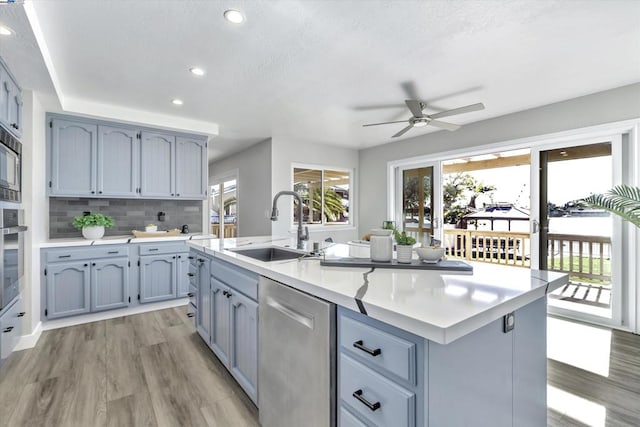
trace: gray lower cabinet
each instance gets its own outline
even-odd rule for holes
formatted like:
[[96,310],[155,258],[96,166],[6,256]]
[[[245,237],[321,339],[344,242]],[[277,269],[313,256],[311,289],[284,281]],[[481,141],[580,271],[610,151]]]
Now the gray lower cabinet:
[[130,264],[127,247],[123,245],[106,245],[96,248],[83,247],[47,249],[42,249],[42,261],[44,265],[43,298],[44,316],[48,319],[52,319],[118,308],[127,307],[130,302]]
[[189,296],[189,254],[185,251],[185,243],[178,243],[168,242],[156,244],[142,244],[139,248],[139,282],[140,286],[139,299],[140,303],[147,303],[172,299]]
[[10,355],[20,339],[22,330],[22,317],[26,314],[23,310],[23,308],[21,296],[18,296],[13,303],[7,306],[0,314],[0,365]]
[[198,252],[192,250],[189,256],[193,268],[194,280],[197,294],[195,299],[196,301],[196,330],[209,346],[211,341],[211,285],[209,268],[210,262],[209,258]]
[[257,297],[258,275],[214,257],[207,257],[193,249],[190,254],[196,262],[207,265],[205,273],[211,275],[206,279],[201,273],[197,299],[197,331],[251,399],[257,405],[258,385],[258,308]]
[[113,259],[99,260],[91,263],[91,311],[95,312],[98,311],[120,308],[128,306],[130,301],[129,282],[129,258],[115,258]]

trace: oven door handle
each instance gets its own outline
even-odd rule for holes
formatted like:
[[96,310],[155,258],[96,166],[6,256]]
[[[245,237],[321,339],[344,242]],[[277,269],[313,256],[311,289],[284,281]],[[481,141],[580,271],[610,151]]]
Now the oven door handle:
[[10,234],[14,234],[27,231],[29,227],[25,226],[17,226],[13,227],[5,228],[0,229],[0,234],[5,235]]

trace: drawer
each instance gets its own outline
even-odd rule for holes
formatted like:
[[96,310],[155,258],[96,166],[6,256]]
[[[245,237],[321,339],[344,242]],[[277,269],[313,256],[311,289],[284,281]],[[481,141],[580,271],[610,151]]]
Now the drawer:
[[339,410],[338,417],[338,427],[368,427],[359,419],[343,405],[341,405]]
[[187,310],[187,316],[190,320],[195,328],[196,324],[197,313],[197,309],[193,304],[189,304]]
[[417,352],[415,343],[361,322],[341,313],[339,320],[339,338],[341,350],[354,354],[363,359],[375,369],[382,369],[416,386]]
[[341,404],[345,404],[359,416],[377,426],[414,427],[416,423],[416,398],[415,394],[405,389],[399,385],[374,371],[357,361],[344,354],[340,354],[339,363],[339,396]]
[[17,344],[21,336],[22,318],[25,314],[22,310],[22,302],[21,297],[18,297],[15,303],[10,307],[5,312],[0,318],[0,359],[4,360],[10,355]]
[[257,292],[259,275],[224,261],[215,258],[211,259],[210,269],[211,275],[228,285],[243,293],[254,300],[257,300]]
[[197,301],[198,289],[192,285],[189,286],[189,291],[187,295],[189,299],[190,304],[197,308]]
[[188,274],[189,280],[190,285],[196,288],[200,287],[199,286],[198,267],[193,265],[194,264],[189,264],[189,270],[187,274]]
[[45,263],[69,261],[78,260],[93,259],[128,256],[128,247],[121,245],[105,245],[98,247],[78,247],[52,250],[52,249],[45,250]]
[[188,251],[186,246],[184,242],[175,243],[173,242],[169,243],[139,244],[139,255],[171,254],[176,253],[183,253]]

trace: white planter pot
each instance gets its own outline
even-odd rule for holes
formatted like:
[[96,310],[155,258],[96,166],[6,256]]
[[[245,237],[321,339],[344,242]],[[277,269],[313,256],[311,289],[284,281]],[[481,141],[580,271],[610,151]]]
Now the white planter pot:
[[399,263],[411,263],[412,258],[413,246],[414,245],[396,245],[397,261]]
[[89,227],[83,227],[82,229],[82,233],[84,238],[90,240],[94,240],[101,239],[104,235],[105,231],[104,226],[91,226]]

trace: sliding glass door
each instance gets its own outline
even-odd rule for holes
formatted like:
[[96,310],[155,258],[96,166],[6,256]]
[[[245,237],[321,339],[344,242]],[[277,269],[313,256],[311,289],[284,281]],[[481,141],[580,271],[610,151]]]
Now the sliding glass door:
[[224,178],[213,180],[211,184],[210,203],[210,213],[211,233],[217,237],[222,238],[228,238],[237,237],[238,217],[237,188],[237,178],[229,176]]
[[594,193],[602,193],[621,182],[621,137],[607,137],[575,144],[560,144],[533,151],[532,184],[538,191],[532,191],[534,214],[532,241],[533,252],[532,267],[570,274],[568,284],[549,295],[549,312],[584,320],[615,326],[621,324],[621,221],[603,210],[590,207],[582,199]]

